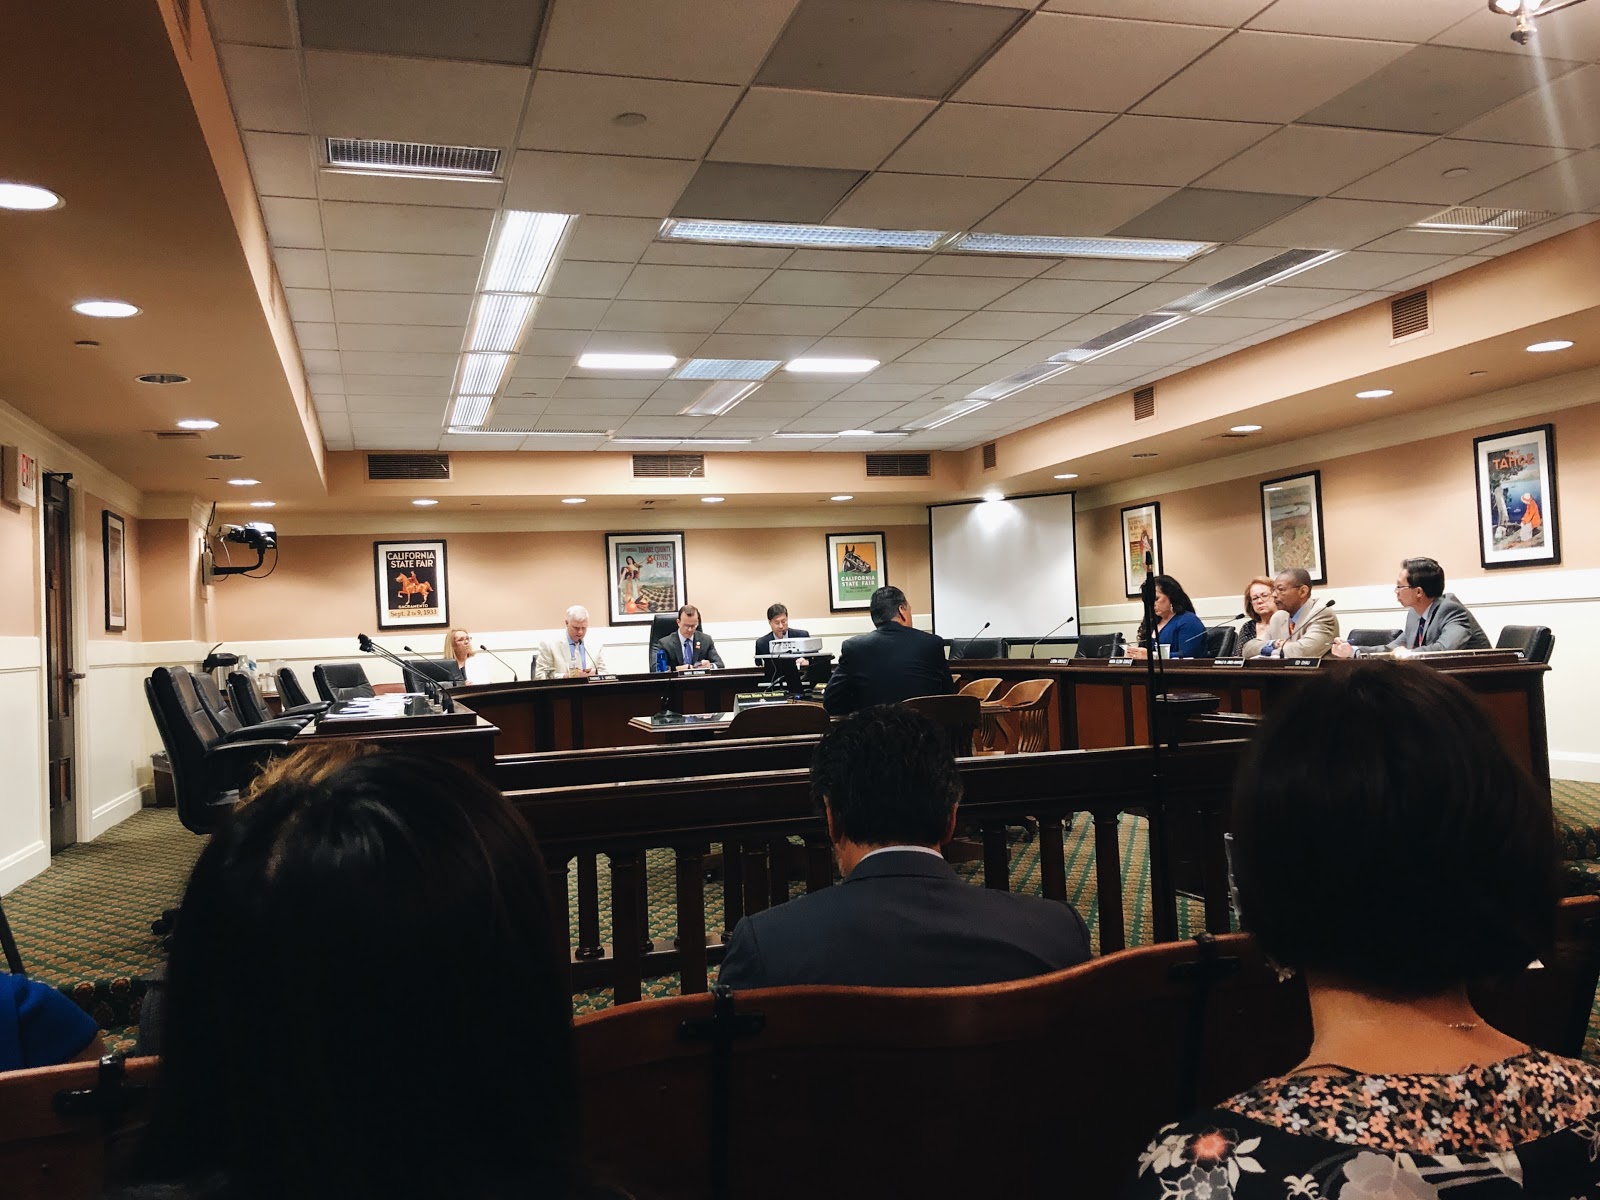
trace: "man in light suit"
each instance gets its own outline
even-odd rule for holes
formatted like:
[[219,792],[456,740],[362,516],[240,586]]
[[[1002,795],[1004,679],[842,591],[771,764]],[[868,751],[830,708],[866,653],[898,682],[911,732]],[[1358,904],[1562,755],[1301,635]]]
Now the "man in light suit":
[[1079,914],[1064,902],[988,889],[962,881],[939,852],[954,834],[961,784],[946,735],[930,719],[895,704],[856,712],[824,735],[813,759],[810,786],[813,802],[822,812],[844,882],[744,917],[735,927],[718,981],[736,989],[806,984],[907,987],[965,986],[1025,978],[1074,965],[1090,957],[1087,929]]
[[721,669],[725,665],[710,635],[699,630],[700,615],[697,608],[691,605],[684,605],[679,610],[677,631],[660,639],[655,645],[665,652],[670,670],[687,670],[713,667]]
[[1408,610],[1404,630],[1400,636],[1381,647],[1354,647],[1342,639],[1334,643],[1331,653],[1340,658],[1360,657],[1364,654],[1386,653],[1401,649],[1416,653],[1462,650],[1486,650],[1492,648],[1490,641],[1468,609],[1452,595],[1444,592],[1445,575],[1441,565],[1430,557],[1416,557],[1403,560],[1395,586],[1397,599]]
[[901,589],[887,585],[876,590],[870,600],[870,614],[876,629],[847,639],[824,692],[823,703],[830,714],[846,714],[876,704],[897,703],[913,696],[949,694],[955,690],[941,637],[913,628],[911,608]]
[[565,612],[565,633],[541,643],[534,658],[532,676],[535,681],[568,677],[587,677],[606,673],[602,650],[586,641],[586,634],[589,622],[589,611],[581,605],[573,605]]
[[1330,603],[1313,602],[1310,574],[1302,568],[1290,568],[1278,573],[1274,578],[1273,591],[1279,611],[1270,619],[1267,639],[1248,641],[1242,651],[1244,657],[1320,658],[1327,655],[1340,634],[1339,623]]

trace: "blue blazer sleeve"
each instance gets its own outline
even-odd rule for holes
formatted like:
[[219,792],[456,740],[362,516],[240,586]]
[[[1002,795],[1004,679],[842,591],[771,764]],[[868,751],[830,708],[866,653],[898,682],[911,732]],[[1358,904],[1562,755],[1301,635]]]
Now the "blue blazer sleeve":
[[1206,633],[1206,627],[1196,614],[1189,612],[1174,618],[1162,632],[1160,640],[1172,646],[1172,656],[1178,658],[1194,657],[1201,651]]

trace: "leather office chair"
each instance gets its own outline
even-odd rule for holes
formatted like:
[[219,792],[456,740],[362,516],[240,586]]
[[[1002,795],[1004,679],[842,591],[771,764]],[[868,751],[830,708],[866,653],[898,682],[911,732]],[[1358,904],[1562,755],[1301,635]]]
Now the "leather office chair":
[[1088,634],[1079,636],[1074,657],[1086,659],[1107,659],[1116,655],[1122,644],[1122,636],[1119,632],[1109,634]]
[[228,707],[209,672],[188,673],[190,682],[202,707],[219,735],[235,739],[280,738],[293,737],[310,719],[281,719],[247,725]]
[[1495,648],[1521,650],[1528,662],[1549,663],[1553,652],[1554,636],[1550,627],[1509,625],[1503,627],[1495,643]]
[[279,718],[273,717],[254,677],[246,672],[233,670],[227,677],[229,695],[234,713],[245,726],[255,726],[277,719],[297,719],[304,723],[325,711],[329,705],[321,702],[290,706],[286,700]]
[[654,648],[661,639],[677,631],[677,614],[657,614],[652,617],[649,634],[649,641],[646,650],[648,669],[652,672],[656,670]]
[[736,713],[726,731],[727,738],[740,738],[820,733],[828,731],[830,719],[826,711],[820,704],[806,703],[755,705]]
[[966,659],[998,659],[1003,657],[1004,649],[1003,638],[973,638],[952,641],[949,656],[949,660]]
[[1231,625],[1208,628],[1201,642],[1199,657],[1212,659],[1232,657],[1237,652],[1237,629]]
[[317,704],[325,711],[328,701],[313,701],[300,683],[293,668],[283,667],[277,671],[277,681],[279,694],[284,704],[292,708],[297,708]]
[[320,697],[330,702],[344,701],[353,697],[371,697],[376,694],[360,663],[319,663],[313,667],[313,680]]
[[1381,647],[1400,637],[1404,631],[1399,629],[1384,630],[1380,629],[1354,629],[1345,634],[1345,640],[1351,645],[1357,647]]

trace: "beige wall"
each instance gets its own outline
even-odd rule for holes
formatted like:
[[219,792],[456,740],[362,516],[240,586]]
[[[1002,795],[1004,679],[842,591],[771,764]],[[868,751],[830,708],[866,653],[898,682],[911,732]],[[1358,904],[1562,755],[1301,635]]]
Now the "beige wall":
[[[141,555],[139,551],[139,520],[99,497],[86,491],[83,506],[86,571],[83,586],[87,589],[88,611],[87,637],[135,642],[143,640],[141,582]],[[124,526],[126,601],[126,630],[109,632],[105,627],[105,590],[104,525],[102,514],[106,509],[123,518]]]
[[[1600,405],[1590,405],[1354,455],[1309,462],[1268,474],[1148,497],[1160,501],[1164,569],[1179,580],[1191,597],[1242,594],[1246,582],[1265,568],[1259,484],[1265,479],[1315,468],[1322,471],[1324,546],[1329,586],[1342,587],[1389,582],[1401,558],[1414,555],[1437,557],[1451,579],[1516,573],[1481,569],[1476,530],[1476,496],[1472,446],[1473,437],[1545,423],[1554,424],[1562,568],[1600,568],[1600,524],[1585,518],[1600,507]],[[1081,604],[1115,604],[1125,600],[1120,565],[1120,504],[1079,513]]]
[[0,579],[4,579],[6,600],[0,606],[0,636],[38,636],[39,615],[37,598],[40,590],[37,574],[37,510],[33,508],[16,508],[0,503]]
[[140,522],[137,575],[140,585],[143,641],[183,641],[204,639],[204,631],[197,628],[194,613],[193,592],[196,585],[195,546],[189,521],[179,519],[148,519]]
[[[451,623],[477,631],[550,628],[559,625],[564,608],[577,602],[589,608],[597,625],[604,625],[609,581],[604,556],[604,532],[594,531],[447,533]],[[377,630],[372,537],[349,535],[283,536],[279,566],[267,580],[231,578],[210,589],[214,636],[232,641],[352,636]],[[828,527],[699,529],[685,531],[687,599],[702,609],[705,622],[761,620],[769,603],[782,600],[802,627],[807,618],[829,616],[824,534],[844,530],[837,524]],[[931,599],[928,533],[925,525],[886,528],[888,579],[905,590],[917,611],[925,611]],[[164,532],[144,538],[146,579],[171,570]],[[433,633],[419,631],[412,645],[426,653],[438,639]],[[157,632],[157,618],[152,611],[146,623],[146,637],[156,641],[169,635]],[[145,522],[152,527],[179,522]]]

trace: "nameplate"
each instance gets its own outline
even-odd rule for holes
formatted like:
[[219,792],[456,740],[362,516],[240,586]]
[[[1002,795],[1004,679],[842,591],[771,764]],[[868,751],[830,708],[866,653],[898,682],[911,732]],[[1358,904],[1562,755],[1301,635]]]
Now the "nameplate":
[[587,677],[589,682],[614,681],[618,678],[615,674],[598,674]]
[[1296,668],[1315,668],[1320,666],[1322,660],[1319,658],[1310,658],[1302,657],[1284,659],[1286,666]]
[[1242,668],[1245,664],[1244,658],[1218,658],[1213,660],[1212,666],[1220,668]]
[[1048,665],[1068,665],[1071,660],[1064,658],[1052,658],[1048,660]]
[[1115,666],[1133,666],[1136,660],[1130,657],[1114,657],[1107,660],[1108,665]]

